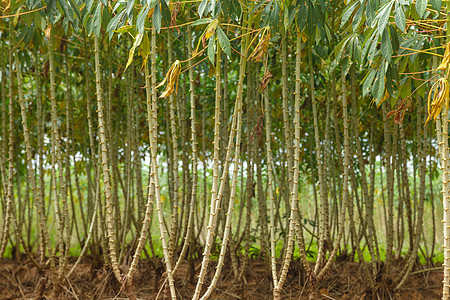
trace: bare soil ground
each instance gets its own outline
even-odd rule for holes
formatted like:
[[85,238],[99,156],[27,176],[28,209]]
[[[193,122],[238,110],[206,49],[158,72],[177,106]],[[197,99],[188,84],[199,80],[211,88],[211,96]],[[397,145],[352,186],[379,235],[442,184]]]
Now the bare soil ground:
[[[393,291],[392,281],[383,277],[383,272],[378,273],[374,290],[367,289],[368,284],[364,280],[362,265],[358,263],[345,261],[339,261],[334,264],[325,278],[318,286],[320,299],[441,299],[442,270],[427,271],[411,275],[405,285],[399,291]],[[0,263],[0,299],[52,299],[50,274],[41,272],[28,261],[14,261],[10,259],[3,259]],[[88,256],[82,262],[63,287],[61,299],[124,299],[125,295],[121,290],[121,286],[106,267],[100,265]],[[234,275],[230,266],[226,265],[222,272],[222,277],[211,299],[271,299],[272,291],[271,277],[266,265],[263,261],[254,260],[250,262],[246,277],[246,283],[238,284],[234,282]],[[158,260],[141,260],[135,280],[136,292],[138,299],[157,299],[167,299],[169,295],[168,289],[162,289],[158,295],[159,290],[164,278],[162,261]],[[301,270],[299,261],[293,261],[282,295],[282,299],[307,299],[309,292],[305,284],[306,280]],[[176,275],[176,286],[179,299],[191,299],[195,286],[195,281],[201,261],[196,261],[194,265],[183,264]],[[207,283],[211,280],[215,269],[213,261],[207,276]],[[400,271],[404,263],[398,262],[393,271],[394,275]],[[417,266],[415,271],[423,270],[425,266]],[[75,259],[71,259],[70,268]],[[196,274],[192,274],[194,266]]]

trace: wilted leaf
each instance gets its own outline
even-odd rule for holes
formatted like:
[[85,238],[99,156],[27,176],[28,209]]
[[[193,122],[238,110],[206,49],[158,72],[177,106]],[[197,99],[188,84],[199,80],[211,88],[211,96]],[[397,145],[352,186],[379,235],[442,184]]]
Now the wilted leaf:
[[[181,8],[181,4],[178,0],[173,7],[171,17],[170,27],[172,27],[176,26],[176,21],[177,15]],[[180,30],[178,26],[177,29],[178,33],[180,33]]]
[[269,27],[265,27],[262,31],[260,40],[259,41],[257,45],[249,57],[251,59],[255,62],[261,61],[265,53],[267,52],[269,44],[270,38],[270,29]]
[[181,69],[181,64],[179,60],[176,60],[172,65],[166,75],[163,81],[157,85],[154,89],[156,89],[162,86],[167,82],[167,85],[165,91],[158,97],[161,98],[165,98],[170,95],[175,91],[176,94],[178,87],[178,81]]
[[270,80],[273,76],[267,68],[265,72],[265,73],[260,83],[260,88],[261,92],[264,91],[270,81]]
[[51,23],[44,31],[44,33],[46,37],[46,38],[50,39],[51,35],[51,30],[52,28]]
[[450,61],[450,44],[449,42],[446,46],[446,47],[443,60],[442,61],[437,70],[443,70],[447,69],[448,65]]
[[425,123],[425,126],[429,120],[433,119],[435,120],[440,113],[444,104],[446,105],[446,110],[448,110],[449,92],[449,86],[448,81],[444,78],[440,78],[432,87],[428,95],[428,117]]

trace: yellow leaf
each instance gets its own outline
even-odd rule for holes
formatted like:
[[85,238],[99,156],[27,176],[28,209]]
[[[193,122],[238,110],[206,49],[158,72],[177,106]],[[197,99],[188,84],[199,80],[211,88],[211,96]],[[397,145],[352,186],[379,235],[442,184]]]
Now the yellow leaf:
[[432,87],[428,95],[428,117],[425,123],[425,126],[429,120],[433,119],[435,120],[440,113],[445,103],[446,107],[446,110],[448,110],[449,92],[449,86],[448,82],[445,78],[441,78],[435,82]]
[[51,28],[52,30],[51,23],[44,31],[45,36],[49,39],[50,39],[51,33]]
[[[249,58],[250,58],[255,62],[261,61],[264,55],[267,51],[269,46],[270,38],[270,29],[269,27],[265,27],[261,32],[261,38],[253,51],[250,55]],[[255,41],[256,36],[252,41],[253,44],[254,39]]]
[[166,75],[163,81],[157,85],[154,89],[156,89],[162,86],[167,82],[167,85],[165,91],[161,94],[159,98],[166,98],[166,97],[171,95],[174,91],[177,92],[179,75],[181,70],[181,62],[177,59],[172,65]]
[[205,33],[205,39],[208,40],[214,33],[217,27],[219,22],[218,19],[214,19],[208,26]]
[[448,65],[450,61],[450,44],[449,42],[446,46],[446,51],[445,49],[444,57],[441,63],[438,68],[438,70],[443,70],[447,69]]
[[8,11],[11,6],[11,2],[10,0],[6,0],[5,2],[4,0],[5,9],[4,7],[4,12]]
[[304,44],[307,40],[307,38],[305,34],[303,33],[302,32],[301,37]]

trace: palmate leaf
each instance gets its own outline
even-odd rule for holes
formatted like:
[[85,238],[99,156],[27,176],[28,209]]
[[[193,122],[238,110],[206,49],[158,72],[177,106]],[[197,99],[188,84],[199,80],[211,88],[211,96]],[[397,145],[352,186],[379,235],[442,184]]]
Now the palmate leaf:
[[287,9],[283,9],[284,13],[284,28],[287,32],[287,30],[290,26],[294,20],[296,14],[298,10],[298,9],[293,6],[289,6],[289,8]]
[[370,46],[368,50],[368,56],[367,58],[370,64],[373,61],[376,54],[378,52],[377,47],[378,43],[377,39],[373,39],[371,42]]
[[86,26],[85,24],[86,30],[86,32],[89,36],[92,33],[93,29],[93,24],[94,20],[93,16],[88,16],[87,19]]

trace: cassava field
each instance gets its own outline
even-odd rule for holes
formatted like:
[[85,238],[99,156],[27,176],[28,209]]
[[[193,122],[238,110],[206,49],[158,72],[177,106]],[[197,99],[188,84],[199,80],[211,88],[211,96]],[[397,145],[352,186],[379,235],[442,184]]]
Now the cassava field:
[[380,299],[450,299],[450,149],[449,145],[450,1],[434,0],[93,0],[1,0],[0,11],[0,299]]

